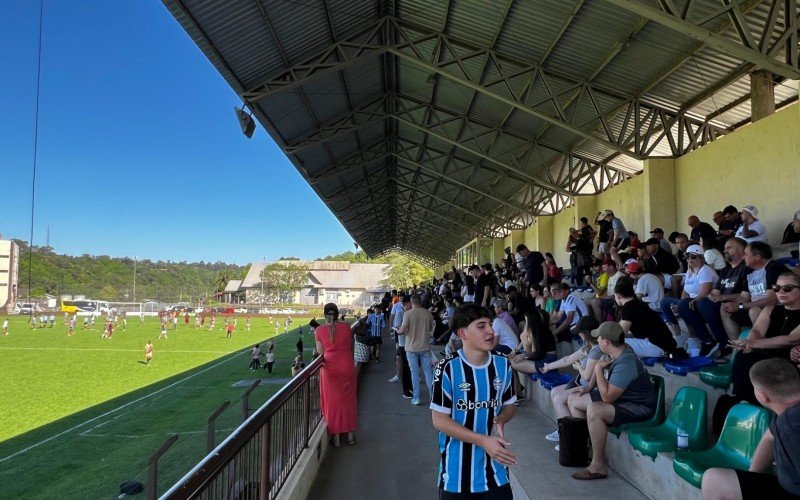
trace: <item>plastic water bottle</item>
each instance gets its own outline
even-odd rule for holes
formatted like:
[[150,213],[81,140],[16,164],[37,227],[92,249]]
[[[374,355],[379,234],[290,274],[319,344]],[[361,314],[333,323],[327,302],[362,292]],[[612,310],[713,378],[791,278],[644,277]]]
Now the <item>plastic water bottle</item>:
[[689,435],[685,429],[685,425],[682,421],[677,429],[677,451],[681,452],[688,451],[689,447]]

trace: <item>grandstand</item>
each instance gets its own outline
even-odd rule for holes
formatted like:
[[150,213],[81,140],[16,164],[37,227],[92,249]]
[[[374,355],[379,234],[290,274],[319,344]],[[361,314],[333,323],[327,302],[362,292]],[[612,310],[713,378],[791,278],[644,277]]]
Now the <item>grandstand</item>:
[[[708,220],[725,205],[756,205],[770,243],[777,244],[796,209],[796,188],[800,183],[800,107],[798,101],[798,5],[777,0],[733,2],[616,0],[431,2],[410,0],[328,0],[316,2],[163,0],[165,5],[359,245],[371,256],[397,250],[438,266],[439,277],[453,266],[500,261],[505,248],[524,243],[530,248],[553,253],[557,262],[568,263],[567,238],[580,219],[611,208],[628,228],[645,235],[654,227],[685,231],[690,214]],[[320,466],[314,496],[366,494],[402,497],[434,495],[418,479],[434,475],[431,464],[412,452],[405,468],[395,466],[393,450],[405,449],[401,434],[383,437],[367,417],[364,432],[368,446],[325,456],[326,440],[316,430],[279,495],[303,497]],[[655,461],[630,447],[628,430],[609,440],[610,464],[627,482],[607,484],[609,495],[690,498],[700,495],[688,472],[675,473],[668,453],[656,452]],[[663,378],[665,413],[671,411],[683,385],[702,390],[708,409],[723,390],[703,383],[699,375],[678,376],[654,366],[653,373]],[[425,412],[414,412],[398,398],[382,406],[387,424],[413,413],[415,425],[408,432],[434,439]],[[536,466],[516,471],[518,495],[535,493],[561,472]],[[538,429],[535,438],[519,433],[514,442],[520,455],[528,452],[544,463]],[[547,413],[546,389],[529,384],[531,406]],[[368,459],[380,481],[358,474],[344,486],[335,478],[359,472]],[[390,372],[383,367],[380,374],[365,380],[367,394]],[[597,491],[569,484],[570,495],[583,496]],[[370,412],[378,399],[362,395],[361,404]],[[268,497],[261,474],[261,496]]]

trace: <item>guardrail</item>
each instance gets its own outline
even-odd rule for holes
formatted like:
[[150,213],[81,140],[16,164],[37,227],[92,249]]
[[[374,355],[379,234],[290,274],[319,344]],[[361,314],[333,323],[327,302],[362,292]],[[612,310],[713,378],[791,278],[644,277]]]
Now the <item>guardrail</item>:
[[322,419],[319,396],[319,374],[322,364],[322,357],[313,361],[245,421],[166,493],[160,498],[173,500],[194,498],[211,499],[256,499],[263,500],[275,498],[282,487],[303,450],[307,447],[310,437]]

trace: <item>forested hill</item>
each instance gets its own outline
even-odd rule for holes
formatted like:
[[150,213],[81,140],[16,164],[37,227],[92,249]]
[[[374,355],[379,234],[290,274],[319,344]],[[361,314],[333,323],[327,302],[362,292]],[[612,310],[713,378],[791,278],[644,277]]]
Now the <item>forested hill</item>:
[[[34,247],[30,260],[32,264],[31,281],[31,296],[40,297],[46,294],[57,296],[65,294],[79,295],[113,301],[133,301],[134,260],[130,258],[84,255],[78,257],[58,254],[48,247]],[[210,296],[216,291],[222,290],[229,279],[242,279],[246,273],[247,267],[217,262],[173,262],[137,260],[135,264],[136,270],[136,301],[149,299],[167,302],[196,302],[199,297]],[[21,298],[27,296],[28,284],[29,253],[25,242],[17,241],[21,248],[19,271],[19,290]]]

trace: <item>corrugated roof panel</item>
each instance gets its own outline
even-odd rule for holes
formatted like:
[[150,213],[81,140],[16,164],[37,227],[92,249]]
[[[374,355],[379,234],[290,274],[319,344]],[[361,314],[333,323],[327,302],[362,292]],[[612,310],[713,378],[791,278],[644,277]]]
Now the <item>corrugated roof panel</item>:
[[295,2],[288,2],[284,0],[262,0],[266,11],[286,57],[291,65],[306,61],[310,57],[320,54],[331,45],[332,41],[329,33],[328,24],[323,4],[316,2],[309,3]]
[[586,2],[568,28],[544,64],[545,67],[561,73],[570,75],[577,81],[585,80],[601,67],[602,63],[615,46],[625,41],[632,30],[641,22],[641,18],[603,2]]
[[399,18],[418,25],[435,27],[437,29],[443,29],[446,16],[447,16],[447,3],[436,0],[396,0],[395,10]]
[[378,20],[380,16],[379,7],[380,3],[372,0],[325,0],[322,4],[327,6],[331,18],[334,37],[338,38],[351,33],[360,29],[367,23],[373,22]]
[[446,33],[467,41],[476,47],[491,47],[496,36],[502,25],[505,14],[506,3],[510,0],[462,0],[457,2],[450,2],[450,11],[447,26]]
[[267,114],[273,118],[273,122],[281,135],[286,139],[301,137],[313,130],[314,126],[313,120],[300,94],[296,92],[286,92],[272,95],[268,98],[263,99],[258,102],[258,106]]
[[208,1],[196,1],[186,0],[183,4],[198,24],[203,27],[205,34],[217,50],[224,55],[225,60],[246,88],[258,79],[262,74],[279,70],[282,66],[282,60],[255,3],[241,0],[222,5],[218,2]]
[[496,48],[497,52],[520,61],[525,61],[529,64],[536,64],[548,53],[548,49],[554,42],[563,28],[571,19],[573,10],[582,2],[577,0],[530,0],[523,2],[515,2],[511,9],[504,29],[497,41]]

